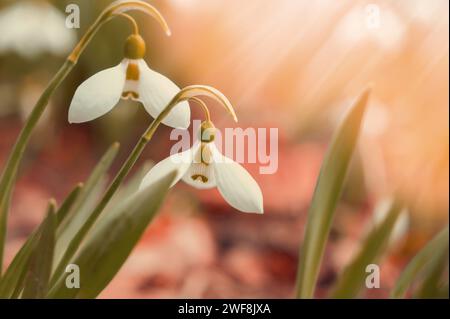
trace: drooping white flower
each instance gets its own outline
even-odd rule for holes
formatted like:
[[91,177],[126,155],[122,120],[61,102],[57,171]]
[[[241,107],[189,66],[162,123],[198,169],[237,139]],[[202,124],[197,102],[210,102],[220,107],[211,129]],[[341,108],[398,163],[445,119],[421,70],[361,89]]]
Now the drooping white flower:
[[[79,123],[89,121],[97,118],[107,113],[122,99],[130,99],[141,102],[146,110],[152,117],[156,118],[175,95],[179,92],[180,88],[169,79],[161,74],[151,70],[143,59],[145,52],[145,44],[141,37],[135,34],[128,38],[125,48],[125,58],[121,63],[114,67],[101,71],[87,79],[77,88],[69,108],[69,123]],[[162,123],[175,128],[188,128],[190,123],[190,109],[187,101],[182,101],[163,119]]]
[[263,197],[260,187],[250,174],[239,164],[220,153],[213,141],[213,137],[207,140],[202,139],[191,148],[183,152],[172,155],[157,164],[146,174],[141,183],[140,189],[143,189],[170,172],[175,170],[177,174],[172,186],[181,179],[188,184],[199,189],[206,189],[217,187],[220,193],[227,202],[234,208],[243,212],[252,213],[263,213]]
[[16,2],[0,11],[0,30],[2,30],[2,34],[0,38],[0,53],[12,51],[26,58],[33,58],[43,53],[49,53],[58,55],[67,53],[73,46],[76,40],[76,34],[74,30],[65,27],[65,15],[56,8],[46,2],[36,1],[14,1]]

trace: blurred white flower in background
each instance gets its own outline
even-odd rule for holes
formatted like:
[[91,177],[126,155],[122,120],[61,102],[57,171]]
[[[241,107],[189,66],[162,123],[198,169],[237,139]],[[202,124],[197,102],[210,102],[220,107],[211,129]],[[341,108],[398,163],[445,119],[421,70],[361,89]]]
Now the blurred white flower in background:
[[65,54],[74,46],[76,39],[76,35],[73,29],[66,28],[65,23],[65,15],[48,3],[39,1],[18,1],[12,5],[7,7],[0,12],[0,30],[2,30],[0,38],[0,55],[10,51],[30,59],[44,53],[49,53],[57,55]]

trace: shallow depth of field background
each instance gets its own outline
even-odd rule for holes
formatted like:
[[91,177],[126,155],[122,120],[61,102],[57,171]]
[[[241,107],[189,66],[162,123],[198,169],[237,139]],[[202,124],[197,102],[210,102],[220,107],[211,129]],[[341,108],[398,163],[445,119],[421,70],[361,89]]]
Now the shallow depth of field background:
[[[317,296],[324,296],[343,267],[356,251],[372,220],[374,206],[397,191],[409,206],[409,231],[402,231],[381,263],[382,288],[390,288],[405,264],[429,238],[448,222],[449,196],[449,128],[448,115],[449,5],[447,0],[351,1],[252,0],[248,1],[159,0],[150,2],[162,12],[173,32],[172,37],[166,37],[156,22],[140,13],[133,13],[147,42],[147,61],[150,67],[168,76],[181,87],[191,84],[208,84],[220,89],[232,102],[238,115],[240,127],[279,127],[279,169],[274,175],[259,175],[258,164],[246,165],[263,190],[265,205],[264,216],[239,213],[226,204],[216,190],[197,191],[180,182],[174,187],[160,212],[118,275],[100,297],[161,297],[263,297],[284,298],[293,296],[298,251],[316,178],[331,134],[351,101],[370,81],[375,85],[364,128],[332,230],[319,280]],[[68,105],[77,85],[99,70],[118,64],[121,59],[123,42],[131,30],[125,19],[117,18],[102,28],[80,59],[79,63],[57,92],[34,134],[23,165],[13,199],[9,226],[6,262],[10,259],[43,216],[48,198],[55,196],[59,203],[76,183],[84,180],[101,155],[114,140],[121,142],[121,152],[112,170],[117,170],[151,119],[139,104],[123,101],[108,115],[87,124],[69,125],[67,121]],[[0,0],[0,164],[1,168],[26,116],[74,43],[110,0],[50,1],[60,14],[53,13],[47,1],[30,1],[49,12],[48,16],[10,9],[25,1]],[[173,142],[169,140],[170,128],[161,127],[138,164],[165,159]],[[64,8],[69,3],[79,4],[81,11],[81,30],[67,30],[64,25]],[[213,119],[219,128],[236,126],[222,109],[210,102]],[[380,11],[379,28],[370,28],[368,4],[377,4]],[[367,291],[366,298],[386,297],[387,289]],[[202,118],[197,106],[193,105],[193,118]]]

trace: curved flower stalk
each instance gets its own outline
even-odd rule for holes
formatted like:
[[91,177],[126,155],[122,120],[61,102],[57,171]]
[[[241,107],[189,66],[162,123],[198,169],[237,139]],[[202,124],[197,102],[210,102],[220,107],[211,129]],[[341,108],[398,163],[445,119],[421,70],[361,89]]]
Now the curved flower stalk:
[[219,102],[231,115],[237,122],[236,115],[232,106],[228,99],[219,91],[213,87],[201,85],[192,85],[184,88],[179,91],[157,117],[153,121],[141,137],[136,145],[105,192],[97,205],[94,209],[85,223],[70,242],[63,256],[58,264],[52,277],[50,285],[55,284],[60,278],[63,273],[65,268],[76,252],[81,242],[104,209],[132,168],[156,130],[163,121],[179,103],[184,102],[197,96],[207,96],[212,98]]
[[19,165],[32,132],[48,104],[49,100],[57,88],[73,68],[82,52],[103,24],[113,18],[131,10],[136,10],[141,11],[151,16],[157,20],[167,35],[170,35],[170,31],[164,19],[157,9],[147,3],[140,1],[131,1],[116,1],[106,8],[88,30],[78,43],[56,74],[52,79],[34,107],[19,135],[7,161],[0,180],[0,275],[1,275],[4,241],[6,233],[7,213],[13,187],[14,181],[16,177]]
[[[234,208],[243,212],[252,213],[263,213],[263,197],[260,187],[250,174],[240,165],[229,158],[220,153],[214,142],[216,129],[210,118],[209,110],[203,101],[194,97],[192,99],[201,105],[205,113],[206,120],[201,124],[199,140],[193,147],[183,152],[172,155],[157,164],[146,174],[141,183],[139,189],[144,189],[167,174],[172,171],[176,171],[177,174],[171,186],[175,184],[181,179],[186,183],[198,189],[207,189],[217,187],[219,191],[226,201]],[[232,113],[236,122],[237,120],[236,115]]]
[[[148,113],[153,117],[157,117],[174,96],[179,92],[180,88],[165,76],[150,69],[143,58],[146,50],[145,42],[139,34],[136,24],[132,18],[126,15],[135,25],[135,32],[126,39],[124,50],[124,58],[121,63],[98,73],[85,80],[76,90],[70,106],[68,119],[70,123],[79,123],[93,120],[107,113],[122,99],[129,99],[141,102]],[[180,102],[170,114],[164,118],[163,123],[172,127],[186,129],[190,124],[190,109],[187,102]]]
[[172,34],[165,20],[159,11],[151,5],[143,1],[137,0],[119,0],[112,3],[101,13],[97,19],[86,32],[68,57],[68,60],[76,63],[82,52],[95,34],[104,23],[117,16],[123,16],[123,14],[129,11],[140,11],[154,18],[160,25],[168,37]]

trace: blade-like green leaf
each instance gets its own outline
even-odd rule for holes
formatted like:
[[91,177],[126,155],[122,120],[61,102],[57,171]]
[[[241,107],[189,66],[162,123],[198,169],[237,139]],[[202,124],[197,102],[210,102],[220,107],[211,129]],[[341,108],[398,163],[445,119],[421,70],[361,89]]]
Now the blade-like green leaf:
[[113,143],[102,157],[94,169],[86,182],[84,187],[80,195],[67,213],[67,215],[63,223],[58,228],[57,235],[57,239],[55,251],[54,265],[57,265],[65,251],[67,246],[88,218],[91,211],[92,206],[94,206],[102,187],[101,183],[104,179],[106,174],[117,154],[119,149],[119,143]]
[[94,298],[105,288],[124,263],[146,228],[158,210],[176,174],[173,172],[142,191],[129,198],[127,203],[116,217],[108,222],[96,226],[93,230],[93,235],[90,236],[77,255],[73,263],[79,267],[81,280],[80,284],[80,288],[68,288],[65,283],[66,279],[66,273],[62,276],[51,290],[48,296],[50,298]]
[[[448,237],[444,244],[440,247],[438,247],[442,249],[434,252],[430,259],[429,263],[425,266],[424,271],[423,277],[421,285],[417,291],[414,296],[417,298],[427,299],[434,298],[440,298],[441,293],[441,289],[444,287],[445,283],[440,281],[442,280],[444,273],[444,271],[448,265],[449,259],[449,243]],[[446,278],[446,282],[448,283],[448,278]]]
[[301,298],[313,298],[315,286],[317,280],[325,245],[328,238],[330,229],[334,216],[334,212],[342,190],[348,167],[354,151],[360,131],[361,123],[365,112],[370,90],[366,89],[356,101],[343,121],[340,127],[335,134],[324,160],[316,186],[308,216],[303,244],[299,253],[299,263],[297,275],[296,297]]
[[[28,263],[30,255],[33,250],[36,246],[37,240],[41,234],[44,223],[41,223],[37,229],[31,234],[13,259],[11,263],[0,281],[0,298],[9,298],[14,296],[14,292],[20,288],[26,272],[26,266]],[[57,226],[62,222],[79,195],[83,185],[80,183],[74,188],[64,201],[60,208],[56,211]]]
[[[448,264],[448,247],[445,252],[441,252],[441,254],[435,255],[430,263],[424,279],[420,288],[416,294],[415,292],[415,298],[428,299],[442,298],[441,295],[441,289],[444,287],[445,283],[440,281],[443,276],[443,272]],[[447,280],[448,283],[448,277]]]
[[[146,162],[136,173],[131,176],[127,182],[123,184],[114,197],[110,201],[105,209],[105,213],[100,216],[96,223],[96,227],[105,223],[108,223],[122,213],[125,205],[128,205],[127,199],[138,191],[139,186],[141,183],[143,178],[153,165],[153,163]],[[92,229],[91,233],[94,234],[95,233],[95,229]]]
[[12,178],[9,182],[5,180],[4,176],[1,176],[0,187],[0,279],[2,278],[3,268],[3,257],[5,245],[7,229],[7,225],[8,215],[11,197],[14,181]]
[[403,298],[407,291],[414,281],[419,273],[423,270],[430,261],[432,256],[448,248],[449,234],[449,227],[447,226],[441,231],[423,248],[422,248],[408,264],[398,279],[395,286],[392,290],[391,294],[391,298]]
[[42,298],[46,296],[51,270],[55,243],[56,221],[56,217],[55,213],[56,207],[56,203],[51,200],[49,207],[46,219],[45,219],[36,247],[31,254],[27,272],[25,276],[23,292],[22,297],[27,299],[34,298]]
[[84,185],[83,183],[78,183],[76,186],[69,194],[63,202],[61,206],[57,211],[56,216],[57,228],[65,220],[69,213],[72,207],[73,207],[81,193],[82,189],[83,189]]
[[48,104],[50,98],[56,89],[72,69],[75,65],[74,61],[67,59],[52,79],[36,103],[25,123],[13,147],[5,164],[3,171],[0,176],[0,278],[2,273],[4,244],[5,244],[7,219],[8,217],[8,210],[13,188],[20,164],[30,137],[33,130]]
[[449,299],[449,293],[448,276],[447,278],[447,282],[445,283],[440,287],[439,288],[434,298],[437,299]]
[[399,203],[394,202],[391,206],[387,215],[381,224],[377,225],[370,231],[362,245],[359,252],[345,269],[339,277],[337,284],[332,294],[332,298],[353,298],[358,296],[358,294],[363,287],[367,276],[366,269],[368,265],[376,263],[385,251],[388,246],[391,235],[401,211],[401,207]]

